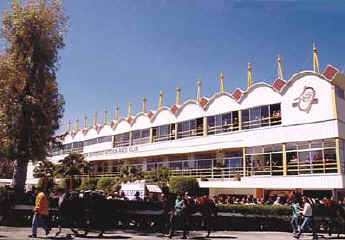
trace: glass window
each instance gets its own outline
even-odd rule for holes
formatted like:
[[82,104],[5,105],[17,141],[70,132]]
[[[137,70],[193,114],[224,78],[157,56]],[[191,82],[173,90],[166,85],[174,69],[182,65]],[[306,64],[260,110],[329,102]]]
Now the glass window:
[[120,134],[114,136],[114,147],[120,147],[129,146],[129,132]]
[[238,115],[238,111],[234,111],[233,113],[232,111],[232,118],[233,130],[238,130],[239,122]]
[[276,125],[281,124],[281,108],[280,103],[278,104],[274,104],[270,105],[270,115],[271,125]]
[[306,151],[302,152],[298,152],[299,164],[299,169],[300,169],[299,173],[302,174],[310,174],[311,172],[311,164],[310,153],[309,151]]
[[222,117],[222,123],[223,131],[230,131],[232,126],[232,118],[231,113],[225,113],[227,114],[223,114]]
[[172,161],[174,162],[169,162],[169,168],[173,170],[182,170],[182,161]]
[[247,108],[246,110],[242,110],[241,112],[242,122],[242,129],[248,129],[249,127],[249,111]]
[[271,156],[272,171],[272,175],[283,175],[283,154],[281,153],[272,153]]
[[253,128],[261,127],[261,107],[254,107],[256,108],[251,108],[250,111],[250,126],[248,127]]
[[144,138],[148,138],[150,135],[150,130],[149,129],[146,129],[142,130],[142,137]]
[[336,147],[336,143],[335,139],[328,139],[323,141],[324,145],[324,148],[334,148]]
[[262,127],[269,126],[269,106],[267,105],[263,106],[261,106],[261,125],[264,126]]

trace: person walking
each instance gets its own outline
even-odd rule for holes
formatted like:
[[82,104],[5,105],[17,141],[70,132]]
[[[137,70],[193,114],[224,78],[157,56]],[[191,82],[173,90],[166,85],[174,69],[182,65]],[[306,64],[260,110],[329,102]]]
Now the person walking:
[[304,206],[302,214],[304,219],[300,229],[297,235],[293,237],[296,237],[294,238],[299,239],[301,235],[305,230],[307,227],[311,229],[313,234],[313,239],[315,240],[317,239],[317,235],[314,228],[312,223],[313,221],[313,217],[312,206],[307,197],[303,197],[303,202]]
[[176,225],[176,224],[181,225],[181,226],[183,230],[183,235],[182,239],[186,239],[187,237],[187,230],[186,214],[185,210],[186,206],[185,201],[183,198],[183,197],[182,193],[181,195],[178,195],[176,200],[175,203],[175,208],[174,212],[171,217],[170,223],[169,238],[171,239],[174,233],[174,232]]
[[299,211],[300,206],[299,202],[297,198],[295,198],[292,203],[291,208],[292,206],[292,214],[291,223],[290,221],[293,230],[293,234],[295,235],[298,233],[298,229],[299,223],[298,225],[300,214],[300,209]]
[[50,229],[47,224],[48,223],[49,209],[49,201],[45,192],[42,186],[38,191],[35,202],[34,213],[32,223],[32,234],[27,237],[32,238],[37,238],[37,227],[41,227],[45,230],[45,234],[48,235],[50,231]]

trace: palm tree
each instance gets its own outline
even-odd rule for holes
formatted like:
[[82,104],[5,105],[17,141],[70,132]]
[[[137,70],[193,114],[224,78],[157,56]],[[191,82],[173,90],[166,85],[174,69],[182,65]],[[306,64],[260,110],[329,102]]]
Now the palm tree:
[[63,159],[59,161],[56,172],[64,177],[68,177],[70,180],[70,184],[69,188],[72,192],[74,189],[74,176],[76,175],[87,174],[90,170],[90,166],[89,162],[85,161],[83,155],[78,153],[77,153],[72,152]]
[[53,163],[47,160],[43,160],[45,161],[40,161],[33,171],[33,175],[36,179],[37,178],[43,179],[43,186],[45,190],[48,188],[49,179],[53,179],[55,177],[56,165]]

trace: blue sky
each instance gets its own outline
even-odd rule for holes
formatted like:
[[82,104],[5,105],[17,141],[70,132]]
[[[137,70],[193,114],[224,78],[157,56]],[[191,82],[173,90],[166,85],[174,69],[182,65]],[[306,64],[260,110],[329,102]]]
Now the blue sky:
[[[232,92],[238,87],[245,89],[247,84],[247,65],[250,60],[253,66],[254,82],[263,82],[272,83],[277,75],[277,55],[281,55],[283,60],[283,68],[285,79],[297,72],[312,69],[312,42],[318,45],[320,63],[322,71],[327,64],[331,64],[344,71],[345,35],[343,20],[345,9],[345,1],[331,0],[288,0],[284,1],[264,0],[251,1],[247,0],[65,0],[66,13],[70,18],[70,27],[66,39],[66,48],[60,52],[60,67],[58,73],[58,81],[60,89],[66,100],[64,123],[68,120],[82,119],[86,113],[91,124],[93,112],[98,112],[99,122],[103,120],[103,111],[107,107],[113,119],[115,104],[119,104],[122,117],[127,114],[128,102],[132,100],[134,113],[141,112],[141,100],[145,95],[148,99],[148,109],[157,109],[160,89],[164,94],[164,105],[174,105],[177,85],[182,89],[182,100],[196,97],[196,79],[202,80],[202,94],[211,97],[219,88],[218,75],[223,71],[225,75],[226,90]],[[0,0],[0,11],[8,6],[8,0]]]

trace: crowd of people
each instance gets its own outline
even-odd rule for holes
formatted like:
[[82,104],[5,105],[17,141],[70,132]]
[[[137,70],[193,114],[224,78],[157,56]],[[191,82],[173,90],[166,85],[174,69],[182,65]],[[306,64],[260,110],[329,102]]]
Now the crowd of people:
[[[250,195],[246,196],[226,195],[222,194],[211,197],[207,195],[200,197],[192,196],[187,193],[181,195],[177,195],[172,202],[166,193],[162,193],[160,196],[156,194],[153,195],[147,194],[143,200],[137,192],[134,199],[129,201],[124,192],[116,192],[107,194],[103,191],[74,191],[70,192],[63,189],[59,189],[52,192],[46,192],[41,189],[37,189],[37,192],[27,192],[27,200],[31,201],[34,199],[34,213],[32,219],[32,233],[29,237],[37,237],[37,228],[41,226],[47,235],[51,231],[48,222],[49,208],[57,208],[63,212],[63,202],[67,199],[92,199],[115,200],[121,200],[126,202],[153,202],[158,203],[163,211],[161,220],[161,230],[172,237],[178,224],[183,229],[183,237],[186,237],[187,231],[187,214],[186,209],[190,210],[192,206],[204,205],[208,203],[207,207],[222,204],[257,205],[273,205],[290,206],[292,214],[291,221],[291,227],[295,238],[299,238],[304,231],[308,228],[312,229],[314,238],[317,238],[313,225],[313,209],[318,206],[328,207],[335,206],[341,206],[345,207],[345,199],[336,201],[333,197],[320,199],[314,198],[308,198],[293,192],[288,196],[269,196],[265,198],[256,198]],[[203,214],[209,217],[211,213]],[[208,235],[210,232],[210,228],[208,228]]]

